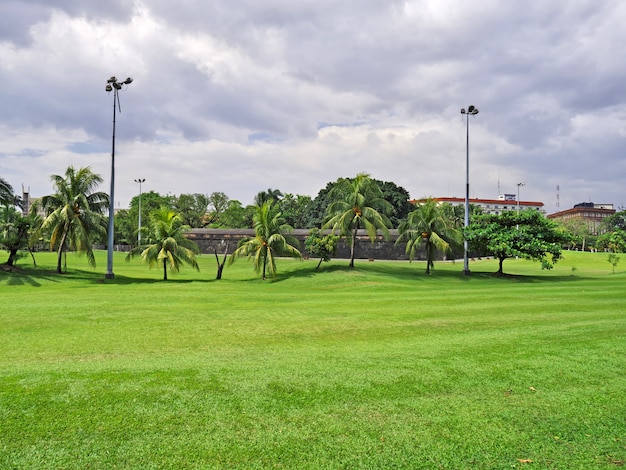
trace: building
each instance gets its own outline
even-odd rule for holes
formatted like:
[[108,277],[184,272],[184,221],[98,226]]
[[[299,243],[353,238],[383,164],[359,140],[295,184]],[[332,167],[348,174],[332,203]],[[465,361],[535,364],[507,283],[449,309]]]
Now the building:
[[[470,205],[478,206],[482,209],[483,213],[496,214],[512,210],[522,210],[530,208],[544,213],[544,205],[542,202],[526,201],[517,201],[515,194],[502,194],[496,199],[491,199],[469,198]],[[449,197],[438,197],[434,199],[440,203],[448,203],[454,206],[465,206],[465,198]],[[424,202],[424,199],[411,201],[414,203]]]
[[587,225],[591,234],[596,235],[600,232],[600,225],[603,219],[615,213],[617,211],[613,208],[613,204],[595,204],[591,202],[576,204],[573,208],[548,215],[547,217],[555,221],[565,223],[580,220],[584,221]]

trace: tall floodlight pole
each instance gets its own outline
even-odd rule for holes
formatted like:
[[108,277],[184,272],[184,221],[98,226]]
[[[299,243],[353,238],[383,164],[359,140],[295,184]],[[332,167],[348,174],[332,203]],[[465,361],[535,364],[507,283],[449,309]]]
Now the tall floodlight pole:
[[520,187],[525,186],[525,183],[521,182],[519,183],[517,183],[517,210],[518,214],[520,210]]
[[121,113],[121,108],[118,91],[122,89],[123,85],[128,85],[134,81],[130,77],[119,83],[115,76],[113,76],[107,80],[107,84],[105,90],[109,92],[113,91],[113,122],[112,141],[111,164],[111,181],[109,199],[109,212],[108,231],[107,254],[107,271],[105,275],[106,279],[114,279],[113,266],[113,254],[114,232],[114,190],[115,168],[115,139],[116,117],[116,107]]
[[145,178],[138,178],[140,179],[135,179],[134,181],[139,184],[139,200],[138,223],[138,246],[141,246],[141,242],[142,214],[142,183],[146,182],[145,181]]
[[[469,117],[478,114],[479,110],[475,106],[471,105],[468,109],[462,108],[460,112],[466,117],[466,181],[465,204],[465,208],[464,227],[468,228],[469,224],[469,148]],[[466,238],[464,240],[464,275],[470,275],[469,264],[468,242]]]

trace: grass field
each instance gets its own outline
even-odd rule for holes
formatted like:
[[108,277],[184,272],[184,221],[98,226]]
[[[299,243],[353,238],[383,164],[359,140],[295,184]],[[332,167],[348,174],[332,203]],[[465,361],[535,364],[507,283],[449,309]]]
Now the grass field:
[[357,261],[353,271],[341,260],[323,264],[321,272],[314,272],[316,261],[278,260],[279,278],[262,282],[244,259],[225,269],[222,281],[215,281],[215,257],[200,257],[201,272],[186,268],[166,282],[159,281],[162,273],[116,254],[113,280],[103,280],[107,253],[98,252],[98,269],[87,268],[85,259],[68,254],[68,274],[54,275],[54,253],[37,253],[38,270],[27,257],[21,260],[22,274],[0,272],[0,469],[423,469],[571,469],[620,468],[626,461],[626,259],[613,271],[606,254],[570,253],[551,271],[541,271],[539,264],[516,259],[504,262],[505,277],[495,277],[496,260],[473,260],[469,277],[462,276],[462,263],[436,263],[433,276],[424,276],[425,263]]

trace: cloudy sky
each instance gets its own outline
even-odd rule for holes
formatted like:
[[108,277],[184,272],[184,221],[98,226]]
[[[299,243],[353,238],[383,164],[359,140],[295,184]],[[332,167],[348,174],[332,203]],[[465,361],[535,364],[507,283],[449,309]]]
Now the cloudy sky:
[[1,0],[0,9],[0,173],[19,193],[23,184],[35,197],[51,193],[50,174],[63,174],[68,165],[89,166],[105,180],[101,190],[110,191],[113,95],[104,91],[108,77],[133,78],[134,82],[120,92],[121,112],[117,114],[115,206],[124,208],[139,190],[135,178],[146,178],[142,190],[166,194],[223,192],[247,205],[257,192],[269,188],[314,197],[328,182],[362,173],[405,187],[412,196],[465,196],[466,123],[459,110],[474,104],[481,112],[470,119],[470,197],[496,198],[499,192],[516,194],[521,181],[520,200],[543,201],[548,214],[580,202],[613,203],[617,209],[626,204],[626,61],[623,50],[626,39],[626,3],[620,0],[529,0],[522,2],[494,0],[108,0]]

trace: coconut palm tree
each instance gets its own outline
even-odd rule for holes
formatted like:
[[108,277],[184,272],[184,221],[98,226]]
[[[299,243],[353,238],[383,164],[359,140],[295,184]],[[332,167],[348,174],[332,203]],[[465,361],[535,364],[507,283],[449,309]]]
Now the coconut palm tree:
[[4,179],[0,177],[0,205],[14,205],[15,197],[13,189],[11,185]]
[[255,272],[262,272],[262,279],[265,280],[267,271],[272,276],[276,276],[276,256],[288,256],[296,258],[302,258],[301,252],[295,247],[298,243],[296,239],[287,233],[291,231],[291,226],[284,223],[284,219],[275,204],[272,200],[267,200],[259,206],[254,206],[255,210],[253,218],[255,236],[243,239],[229,258],[230,265],[239,257],[246,256],[253,259]]
[[107,193],[94,191],[103,181],[100,176],[92,172],[89,167],[84,167],[77,170],[72,166],[68,166],[64,176],[56,175],[50,176],[56,193],[37,199],[31,206],[30,213],[37,214],[40,210],[45,214],[38,229],[39,233],[43,232],[50,234],[50,245],[52,249],[56,248],[58,253],[56,273],[62,273],[62,258],[67,246],[81,254],[86,254],[89,264],[95,267],[95,260],[92,248],[93,237],[106,235],[106,218],[104,214],[109,204],[109,199]]
[[427,261],[426,274],[430,274],[430,270],[434,265],[434,256],[437,249],[448,253],[452,246],[462,243],[462,233],[454,227],[454,221],[444,215],[436,200],[432,198],[428,198],[409,214],[406,221],[399,225],[399,234],[396,244],[406,241],[406,253],[412,261],[421,244],[425,244]]
[[151,243],[137,247],[129,252],[126,258],[127,262],[136,255],[140,255],[143,261],[149,264],[150,268],[156,265],[162,264],[163,270],[163,280],[167,281],[167,271],[178,272],[183,264],[187,264],[199,271],[199,266],[195,258],[199,251],[197,244],[183,236],[190,228],[184,224],[181,215],[166,207],[163,207],[151,213],[148,239]]
[[336,186],[330,191],[329,195],[332,201],[327,208],[327,219],[322,228],[331,228],[333,234],[346,237],[351,243],[351,256],[349,266],[354,268],[354,261],[357,231],[361,228],[365,229],[371,241],[375,240],[378,230],[382,231],[384,237],[388,240],[390,222],[385,214],[392,210],[391,204],[385,200],[379,187],[366,173],[360,173],[353,179],[345,179],[339,180]]

